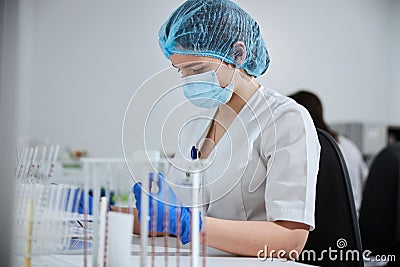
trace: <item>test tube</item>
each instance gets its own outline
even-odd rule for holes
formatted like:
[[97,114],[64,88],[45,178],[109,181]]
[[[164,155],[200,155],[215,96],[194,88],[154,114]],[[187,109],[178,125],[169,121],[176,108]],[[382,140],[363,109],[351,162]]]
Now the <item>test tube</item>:
[[18,167],[16,171],[16,176],[17,180],[21,179],[22,177],[23,168],[24,168],[29,149],[25,148],[26,149],[22,149],[21,154],[19,158],[19,159],[17,167]]
[[[99,241],[98,243],[99,237],[99,207],[98,203],[100,202],[100,182],[101,174],[99,171],[99,165],[100,163],[93,159],[92,166],[93,164],[92,175],[90,178],[90,181],[93,194],[92,203],[93,236],[92,249],[92,255],[99,255]],[[93,263],[93,267],[97,267],[100,263],[98,258],[96,256],[92,257]],[[85,191],[85,195],[88,195],[89,191]]]
[[45,145],[42,149],[42,152],[40,157],[39,157],[37,166],[35,174],[35,178],[39,180],[42,180],[41,169],[43,170],[43,166],[45,165],[46,156],[47,148]]
[[176,242],[176,266],[179,267],[180,265],[180,238],[179,240],[180,232],[180,223],[181,209],[179,206],[177,209],[177,220],[176,231],[177,235]]
[[55,163],[58,157],[59,149],[59,145],[56,145],[54,148],[53,152],[50,158],[49,167],[47,174],[47,177],[50,179],[52,176],[54,169]]
[[33,154],[33,148],[29,148],[28,156],[27,156],[26,160],[22,173],[22,181],[25,182],[29,182],[28,177],[29,179],[28,174],[31,167],[31,163]]
[[100,206],[100,213],[99,217],[100,219],[99,224],[100,222],[99,229],[99,250],[97,258],[98,258],[98,267],[106,267],[107,265],[107,243],[108,235],[107,237],[108,231],[108,217],[107,208],[108,202],[107,197],[101,197]]
[[35,147],[33,153],[32,160],[31,158],[30,166],[28,172],[29,180],[32,181],[34,177],[34,173],[37,162],[38,148],[39,147]]
[[[164,253],[164,267],[168,267],[168,245],[169,227],[169,208],[165,206],[164,211]],[[168,206],[169,202],[168,190],[164,190],[164,199]]]
[[84,245],[83,243],[84,249],[84,267],[88,267],[88,242],[89,238],[88,233],[88,212],[89,194],[88,196],[89,188],[89,183],[90,169],[89,171],[90,166],[88,162],[84,162],[84,171],[85,175],[84,184],[84,195],[83,193],[84,201]]
[[[148,227],[149,215],[148,217],[149,209],[149,200],[148,196],[146,192],[142,192],[141,197],[141,211],[140,211],[142,215],[140,219],[140,223],[141,227],[140,226],[141,252],[141,259],[140,266],[143,267],[147,267],[148,265],[147,255],[148,247]],[[145,178],[142,182],[142,188],[149,188],[149,180]]]
[[[192,217],[191,224],[192,222],[191,229],[191,267],[198,267],[200,264],[200,234],[199,230],[200,220],[200,191],[202,191],[203,179],[203,170],[202,165],[199,158],[199,152],[197,148],[193,145],[191,152],[191,156],[193,163],[191,167],[192,171],[190,175],[191,175],[192,204],[191,219]],[[203,256],[203,266],[206,259]]]
[[27,225],[27,230],[25,252],[25,261],[24,266],[26,267],[30,267],[31,263],[32,242],[33,236],[32,238],[33,218],[33,211],[34,207],[33,204],[33,199],[30,198],[28,202],[27,217],[28,222]]
[[[202,267],[206,267],[206,240],[207,236],[206,235],[207,231],[206,218],[206,205],[203,203],[201,203],[203,208],[202,209],[202,215],[201,213],[202,221],[202,227],[200,235],[201,235],[202,249]],[[204,202],[206,198],[205,199],[204,181],[204,177],[201,177],[201,189],[200,187],[202,197],[202,201]]]
[[[150,199],[150,204],[152,208],[151,217],[151,231],[152,229],[151,238],[151,267],[155,267],[155,245],[156,229],[156,225],[157,217],[156,219],[157,211],[156,200],[153,198]],[[153,182],[157,181],[155,177],[154,173],[149,173],[149,186],[148,190],[149,194],[152,194],[152,188]]]
[[50,177],[49,176],[51,165],[51,161],[53,156],[54,150],[54,146],[50,146],[50,148],[47,154],[47,156],[43,165],[43,171],[44,169],[43,175],[46,180]]
[[199,208],[199,192],[201,176],[200,172],[197,171],[192,173],[192,177],[193,181],[192,186],[192,205],[193,205],[191,214],[192,214],[191,236],[192,252],[192,261],[191,265],[194,267],[198,267],[199,265],[200,246],[198,245],[200,244],[199,233],[200,215]]

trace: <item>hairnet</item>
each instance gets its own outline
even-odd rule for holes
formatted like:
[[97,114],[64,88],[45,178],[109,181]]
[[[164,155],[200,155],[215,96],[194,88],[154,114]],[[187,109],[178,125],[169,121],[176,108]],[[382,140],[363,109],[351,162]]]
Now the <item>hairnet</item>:
[[[234,3],[228,0],[188,0],[175,10],[168,19],[162,26],[159,32],[159,45],[164,54],[168,59],[173,53],[212,57],[220,59],[227,63],[235,65],[238,68],[242,68],[246,70],[248,74],[257,77],[264,73],[267,69],[270,61],[267,49],[263,39],[257,22],[244,10]],[[243,42],[246,50],[234,49],[235,42]],[[244,60],[239,66],[236,60],[238,56],[244,56]],[[246,55],[239,55],[244,52]]]

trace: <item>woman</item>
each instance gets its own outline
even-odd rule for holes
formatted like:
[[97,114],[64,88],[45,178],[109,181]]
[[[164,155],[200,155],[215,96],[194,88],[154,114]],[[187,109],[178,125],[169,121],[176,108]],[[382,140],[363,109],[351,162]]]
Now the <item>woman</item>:
[[[199,149],[201,159],[212,159],[213,164],[206,171],[205,176],[210,185],[206,187],[207,216],[203,219],[207,226],[207,238],[201,240],[208,246],[239,255],[254,256],[267,245],[269,251],[286,250],[284,257],[289,257],[290,250],[300,253],[306,242],[309,233],[314,227],[315,186],[319,163],[320,148],[315,128],[307,111],[290,99],[260,85],[256,79],[268,69],[269,56],[257,23],[240,7],[228,0],[188,0],[176,9],[161,28],[159,34],[159,44],[164,54],[182,75],[184,94],[194,105],[205,108],[210,121],[199,121],[187,128],[180,146],[185,149],[195,144]],[[189,241],[190,213],[186,207],[178,208],[157,200],[157,231],[163,232],[163,209],[169,208],[169,233],[178,235],[184,244]],[[158,197],[167,191],[172,204],[180,203],[171,189],[161,183]],[[136,184],[134,188],[136,207],[140,210],[141,185]],[[178,222],[181,226],[179,233],[174,230]],[[177,222],[175,215],[181,213]]]
[[362,194],[368,173],[368,168],[364,161],[361,153],[357,146],[350,140],[344,136],[332,131],[326,123],[323,116],[323,108],[320,99],[313,93],[306,91],[300,91],[288,97],[293,99],[298,103],[304,106],[310,113],[316,127],[326,131],[335,139],[343,155],[348,169],[353,192],[356,209],[358,214],[360,209],[362,200]]

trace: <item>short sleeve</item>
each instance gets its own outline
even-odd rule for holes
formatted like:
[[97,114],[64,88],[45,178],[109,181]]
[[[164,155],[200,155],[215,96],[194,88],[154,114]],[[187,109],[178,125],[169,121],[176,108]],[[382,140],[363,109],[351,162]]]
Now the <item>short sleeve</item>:
[[319,165],[320,147],[315,127],[311,118],[307,110],[293,101],[292,101],[274,111],[274,116],[273,125],[269,125],[269,128],[274,127],[274,135],[267,134],[267,141],[263,145],[263,154],[268,159],[267,164],[267,177],[265,193],[266,212],[268,221],[272,221],[283,220],[303,223],[309,225],[312,231],[315,226],[314,216],[315,208],[316,184]]

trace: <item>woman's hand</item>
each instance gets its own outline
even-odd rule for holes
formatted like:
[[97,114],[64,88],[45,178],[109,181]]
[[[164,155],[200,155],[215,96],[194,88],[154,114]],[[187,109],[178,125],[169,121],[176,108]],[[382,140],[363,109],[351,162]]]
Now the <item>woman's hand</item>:
[[[157,193],[149,195],[149,210],[148,214],[150,219],[148,226],[149,231],[156,232],[167,232],[173,235],[178,236],[183,244],[189,243],[190,239],[191,215],[189,208],[180,205],[172,189],[166,182],[164,177],[160,174],[158,176],[157,183],[159,190]],[[136,183],[133,188],[133,192],[136,200],[136,207],[138,212],[139,222],[141,217],[141,196],[143,189],[140,183]],[[167,217],[168,227],[165,227],[165,214]],[[156,206],[156,214],[153,214],[153,206]],[[199,231],[202,226],[202,221],[200,217]],[[154,226],[156,227],[153,227],[153,219],[155,219]]]

